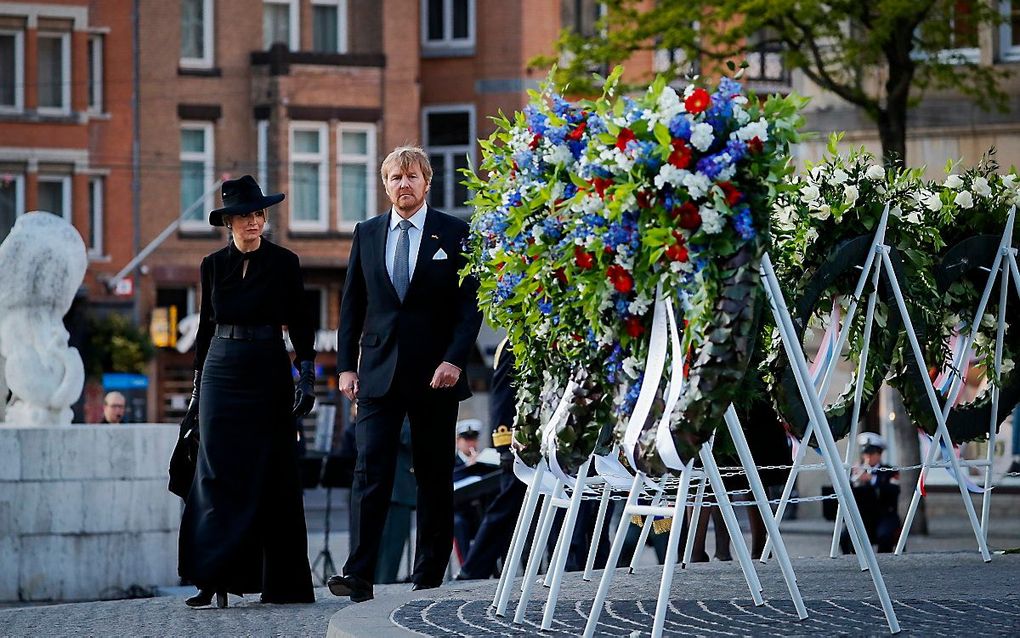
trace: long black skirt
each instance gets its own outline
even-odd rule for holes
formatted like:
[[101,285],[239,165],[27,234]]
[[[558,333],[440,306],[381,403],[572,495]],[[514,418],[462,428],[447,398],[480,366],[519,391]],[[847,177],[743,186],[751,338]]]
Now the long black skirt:
[[307,552],[307,538],[297,460],[295,422],[292,417],[293,385],[290,362],[282,341],[248,341],[213,338],[203,370],[199,409],[201,443],[194,483],[185,504],[179,538],[179,575],[202,589],[224,590],[237,594],[261,592],[263,603],[314,602]]

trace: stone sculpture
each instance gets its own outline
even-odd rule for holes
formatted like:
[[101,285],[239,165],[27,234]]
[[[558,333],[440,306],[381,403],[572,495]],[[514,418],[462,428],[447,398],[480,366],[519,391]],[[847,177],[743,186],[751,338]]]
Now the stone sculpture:
[[70,425],[72,418],[71,404],[80,396],[84,382],[84,370],[79,351],[68,346],[68,334],[62,320],[83,280],[87,266],[86,247],[78,232],[61,217],[44,211],[33,211],[19,217],[10,233],[0,246],[0,374],[1,405],[9,390],[11,396],[4,406],[3,423],[24,426]]

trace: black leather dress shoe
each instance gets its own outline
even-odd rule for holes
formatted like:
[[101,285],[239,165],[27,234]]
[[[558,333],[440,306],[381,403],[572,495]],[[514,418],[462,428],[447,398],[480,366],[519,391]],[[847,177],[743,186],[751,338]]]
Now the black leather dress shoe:
[[357,603],[372,600],[374,597],[372,584],[356,576],[350,576],[334,575],[328,579],[327,584],[328,589],[333,595],[340,596],[349,596],[352,602]]
[[412,586],[411,591],[418,591],[430,589],[434,588],[438,588],[441,584],[434,584],[414,583]]

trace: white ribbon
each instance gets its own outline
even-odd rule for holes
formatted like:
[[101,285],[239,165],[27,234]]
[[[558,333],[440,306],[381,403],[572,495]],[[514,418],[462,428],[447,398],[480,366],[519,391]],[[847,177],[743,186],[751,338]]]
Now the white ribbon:
[[664,412],[659,422],[656,435],[656,446],[659,457],[668,468],[676,470],[683,470],[685,465],[676,449],[671,429],[670,417],[678,402],[686,381],[683,374],[684,353],[682,353],[674,307],[672,303],[667,302],[667,314],[670,337],[670,343],[672,355],[671,366],[671,373],[667,390],[667,398]]
[[541,427],[541,450],[543,455],[549,462],[549,467],[553,474],[562,480],[570,480],[562,470],[556,460],[557,438],[560,431],[565,427],[571,398],[577,386],[572,378],[568,383],[554,412],[547,423]]
[[662,283],[657,286],[652,325],[649,340],[649,347],[641,389],[624,435],[624,451],[631,467],[637,468],[634,457],[634,450],[652,406],[659,381],[662,376],[667,349],[666,334],[667,329],[666,310],[666,303],[662,295]]

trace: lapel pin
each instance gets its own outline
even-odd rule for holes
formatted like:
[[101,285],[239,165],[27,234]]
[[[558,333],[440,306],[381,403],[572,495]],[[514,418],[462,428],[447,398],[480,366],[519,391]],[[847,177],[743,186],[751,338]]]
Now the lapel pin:
[[432,234],[431,237],[431,239],[438,240],[439,238],[439,236],[435,234]]

